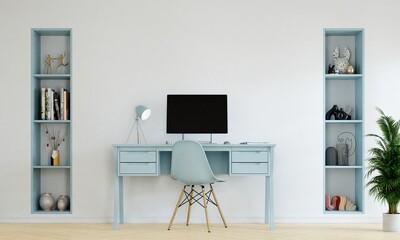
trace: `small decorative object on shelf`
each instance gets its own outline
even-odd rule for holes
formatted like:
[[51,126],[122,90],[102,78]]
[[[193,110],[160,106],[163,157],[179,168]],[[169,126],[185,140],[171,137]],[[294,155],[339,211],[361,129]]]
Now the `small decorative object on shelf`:
[[336,112],[335,119],[338,120],[351,120],[351,115],[347,114],[343,109],[344,108],[340,108],[340,110]]
[[46,58],[46,66],[45,73],[47,74],[51,74],[52,72],[52,67],[51,65],[55,58],[52,58],[49,53]]
[[61,55],[57,58],[55,59],[58,59],[58,64],[55,71],[57,74],[57,72],[59,69],[59,67],[62,71],[62,68],[68,66],[68,63],[64,63],[64,58],[66,57],[66,53],[64,50],[64,54],[59,54]]
[[331,200],[330,195],[331,194],[325,194],[325,204],[326,210],[333,211],[333,210],[346,211],[356,211],[357,207],[350,199],[345,196],[333,196]]
[[326,150],[326,164],[327,166],[332,165],[337,165],[338,159],[338,155],[337,150],[333,147],[328,147]]
[[57,198],[56,205],[58,210],[60,211],[64,211],[68,209],[69,207],[69,197],[66,195],[61,195]]
[[352,110],[350,107],[346,106],[345,110],[342,108],[339,109],[337,105],[333,105],[333,106],[326,114],[325,119],[328,120],[351,120],[351,116],[350,114]]
[[345,208],[346,211],[354,211],[356,210],[356,206],[353,202],[348,199],[347,200]]
[[339,47],[336,47],[334,51],[333,52],[333,58],[335,62],[335,70],[338,70],[340,74],[344,74],[347,72],[347,68],[350,64],[349,62],[350,56],[350,52],[348,48],[346,46],[344,49],[343,53],[344,57],[343,58],[339,58]]
[[325,194],[325,202],[326,210],[332,211],[333,210],[337,210],[339,209],[340,201],[340,196],[336,196],[332,197],[332,199],[330,198],[330,194]]
[[337,210],[341,211],[345,211],[346,209],[347,197],[345,196],[340,196],[340,198],[339,209]]
[[325,119],[328,120],[336,119],[337,111],[338,113],[339,109],[337,105],[333,105],[333,106],[326,114],[326,115]]
[[338,165],[343,166],[348,166],[348,145],[345,143],[337,143],[336,146],[337,151],[338,155],[338,162],[337,160]]
[[347,74],[354,74],[355,72],[355,70],[353,66],[351,65],[350,64],[347,68]]
[[329,63],[328,70],[328,74],[334,74],[335,72],[335,68],[334,70],[335,66],[335,65],[330,66],[332,65],[330,64]]
[[356,149],[356,139],[354,134],[350,132],[341,132],[337,137],[338,144],[339,143],[346,143],[348,146],[348,156],[350,156],[354,154]]
[[60,165],[59,158],[59,150],[51,150],[50,165],[53,166],[58,166]]
[[55,206],[55,200],[51,193],[43,193],[40,198],[39,203],[40,206],[43,211],[51,211]]
[[57,74],[59,69],[62,70],[62,68],[68,66],[68,63],[64,63],[64,60],[66,56],[66,51],[64,51],[64,54],[60,54],[60,56],[56,58],[50,56],[52,55],[48,54],[47,55],[45,62],[46,62],[45,71],[46,74],[52,74],[53,72],[52,62],[53,64],[54,62],[54,60],[58,60],[58,64],[55,70],[55,74],[56,72]]
[[48,127],[47,124],[45,128],[46,130],[45,134],[46,133],[48,140],[47,147],[51,147],[50,165],[53,166],[60,166],[59,151],[58,147],[59,148],[62,142],[65,142],[65,139],[68,134],[68,129],[66,129],[60,128],[59,129],[51,128],[50,131]]

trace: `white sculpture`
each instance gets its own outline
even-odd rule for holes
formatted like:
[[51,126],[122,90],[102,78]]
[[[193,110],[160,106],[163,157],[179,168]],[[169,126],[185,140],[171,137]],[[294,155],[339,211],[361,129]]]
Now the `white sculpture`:
[[333,58],[335,62],[335,70],[338,70],[340,74],[346,74],[347,72],[347,68],[350,64],[349,62],[350,56],[350,52],[348,48],[346,46],[344,49],[343,53],[344,57],[343,58],[339,58],[339,47],[335,47],[337,48],[333,51]]

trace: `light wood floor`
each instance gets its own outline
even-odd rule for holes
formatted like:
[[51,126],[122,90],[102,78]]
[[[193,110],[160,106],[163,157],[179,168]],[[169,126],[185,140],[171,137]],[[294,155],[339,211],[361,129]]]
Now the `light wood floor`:
[[222,224],[211,224],[211,233],[207,233],[206,226],[199,224],[193,224],[188,227],[183,224],[174,224],[170,231],[166,230],[168,224],[128,224],[120,225],[119,231],[114,231],[111,224],[0,224],[0,240],[7,240],[25,239],[36,240],[50,240],[61,239],[66,240],[70,239],[77,240],[81,239],[90,240],[95,240],[112,239],[123,240],[127,239],[132,240],[158,239],[169,240],[198,239],[225,239],[229,240],[244,239],[254,240],[263,239],[273,240],[276,239],[283,240],[287,239],[306,240],[335,240],[342,239],[355,240],[359,239],[366,240],[400,240],[400,233],[390,233],[381,231],[381,224],[277,224],[275,231],[269,231],[267,225],[259,224],[230,224],[226,230]]

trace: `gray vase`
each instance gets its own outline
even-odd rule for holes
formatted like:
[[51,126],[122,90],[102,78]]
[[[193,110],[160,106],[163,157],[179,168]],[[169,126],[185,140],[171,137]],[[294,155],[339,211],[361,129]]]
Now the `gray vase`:
[[43,193],[40,198],[39,203],[40,206],[43,211],[51,211],[55,206],[55,200],[51,193]]
[[326,164],[327,166],[332,165],[337,165],[338,159],[338,155],[337,150],[333,147],[328,147],[326,150],[325,156]]
[[57,207],[59,211],[64,211],[68,209],[69,207],[69,197],[66,195],[60,195],[57,199]]
[[344,166],[348,166],[348,145],[345,143],[337,143],[336,146],[336,148],[338,156],[338,165]]

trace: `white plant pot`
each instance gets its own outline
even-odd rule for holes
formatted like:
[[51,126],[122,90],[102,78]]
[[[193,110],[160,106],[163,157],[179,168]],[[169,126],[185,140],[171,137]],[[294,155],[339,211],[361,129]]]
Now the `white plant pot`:
[[392,232],[400,232],[400,214],[390,214],[384,213],[383,216],[383,231]]

